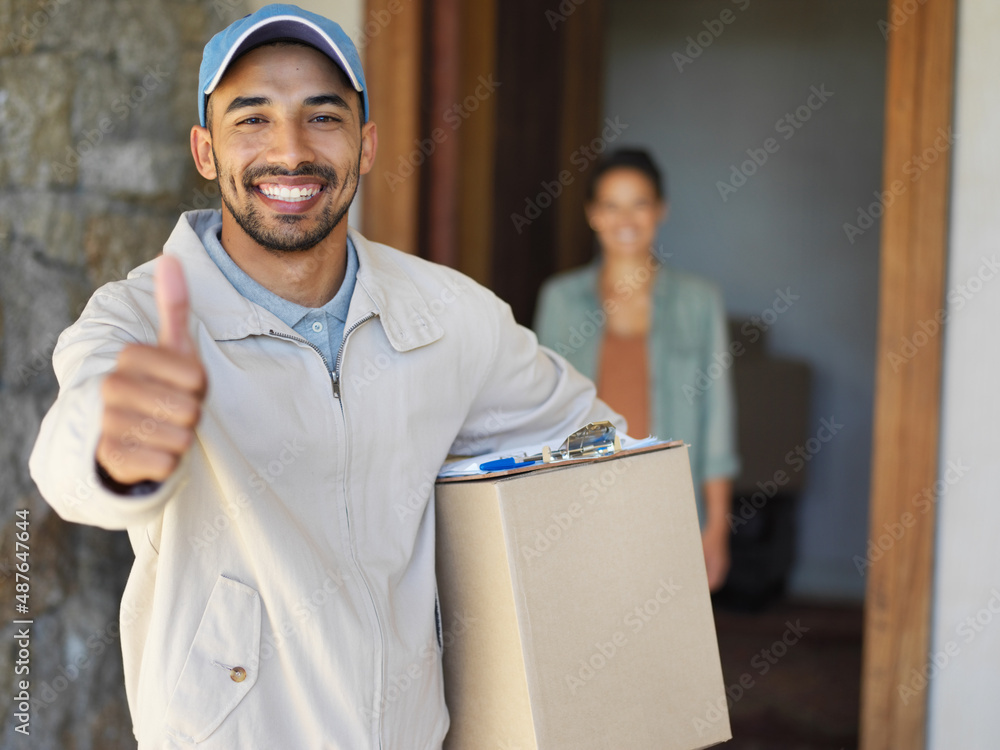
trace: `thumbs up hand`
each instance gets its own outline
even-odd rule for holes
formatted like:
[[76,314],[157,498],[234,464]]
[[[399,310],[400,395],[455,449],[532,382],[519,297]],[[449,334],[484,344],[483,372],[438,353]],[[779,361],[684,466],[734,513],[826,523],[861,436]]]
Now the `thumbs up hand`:
[[180,262],[171,256],[164,256],[160,259],[155,280],[155,290],[158,313],[160,318],[159,345],[164,348],[172,350],[180,354],[194,354],[195,348],[188,329],[189,305],[188,291]]
[[157,266],[155,290],[159,319],[158,343],[154,346],[134,344],[123,349],[118,358],[115,370],[106,377],[101,389],[104,406],[101,435],[96,452],[97,462],[114,481],[123,485],[131,485],[145,480],[164,481],[170,476],[193,441],[207,387],[207,378],[188,328],[189,297],[181,265],[177,259],[162,255]]

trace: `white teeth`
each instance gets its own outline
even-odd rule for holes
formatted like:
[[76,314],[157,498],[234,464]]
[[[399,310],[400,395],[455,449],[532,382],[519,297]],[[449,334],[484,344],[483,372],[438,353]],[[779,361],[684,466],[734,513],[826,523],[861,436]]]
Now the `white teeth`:
[[299,202],[307,200],[314,196],[319,192],[318,188],[293,187],[281,186],[270,184],[265,184],[258,186],[262,193],[271,198],[278,199],[289,202]]

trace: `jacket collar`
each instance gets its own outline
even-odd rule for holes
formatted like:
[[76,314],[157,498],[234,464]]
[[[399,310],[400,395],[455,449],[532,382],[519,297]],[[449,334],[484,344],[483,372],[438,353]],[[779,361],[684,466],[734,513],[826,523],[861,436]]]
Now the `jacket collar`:
[[345,329],[349,329],[352,323],[366,315],[359,291],[367,296],[368,312],[374,310],[379,316],[389,342],[396,351],[405,352],[431,343],[443,336],[443,330],[430,311],[428,303],[405,271],[396,260],[400,252],[382,244],[371,242],[353,229],[349,229],[349,234],[355,245],[358,255],[359,267],[357,281]]
[[[292,333],[276,316],[246,299],[233,287],[214,263],[202,244],[201,235],[210,226],[219,221],[219,210],[207,209],[182,213],[164,248],[164,253],[181,259],[188,281],[192,310],[215,341],[235,340],[276,330]],[[443,335],[443,330],[430,313],[428,303],[393,255],[400,252],[370,241],[352,229],[348,231],[358,253],[359,270],[345,328],[372,315],[377,315],[390,343],[396,351],[408,351],[434,342]],[[154,274],[155,259],[130,272],[130,277]]]

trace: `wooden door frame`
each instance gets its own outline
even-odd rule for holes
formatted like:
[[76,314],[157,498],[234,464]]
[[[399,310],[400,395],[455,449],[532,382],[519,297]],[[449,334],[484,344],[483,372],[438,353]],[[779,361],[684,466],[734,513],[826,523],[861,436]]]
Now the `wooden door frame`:
[[[913,670],[921,671],[927,664],[931,631],[936,512],[922,512],[916,500],[935,487],[938,475],[942,356],[942,336],[926,336],[927,321],[940,321],[945,305],[950,197],[950,142],[952,114],[957,0],[890,0],[888,11],[888,47],[880,268],[879,322],[874,416],[869,538],[877,547],[870,547],[865,606],[861,714],[861,750],[926,747],[927,690],[904,700],[899,686],[911,684]],[[900,523],[905,533],[880,555],[875,554],[882,533]],[[919,331],[925,331],[924,344],[911,351],[902,342],[915,342]]]
[[[870,539],[876,542],[884,526],[907,522],[905,534],[867,568],[860,736],[861,750],[918,749],[926,746],[927,691],[903,701],[898,688],[926,665],[930,643],[936,513],[915,513],[915,502],[938,478],[942,337],[930,335],[916,351],[901,351],[901,341],[912,341],[921,324],[937,318],[943,310],[947,263],[950,186],[950,150],[941,154],[934,142],[952,127],[957,0],[888,0],[888,52],[884,144],[879,308],[870,508]],[[433,5],[434,0],[415,0],[366,49],[366,69],[373,92],[373,118],[393,127],[382,131],[379,162],[393,166],[421,137],[419,74],[423,4]],[[369,237],[417,249],[420,180],[409,179],[392,191],[377,178],[369,178],[364,201],[364,231]],[[913,178],[915,159],[937,149],[935,161]],[[367,0],[366,16],[386,6],[389,0]]]

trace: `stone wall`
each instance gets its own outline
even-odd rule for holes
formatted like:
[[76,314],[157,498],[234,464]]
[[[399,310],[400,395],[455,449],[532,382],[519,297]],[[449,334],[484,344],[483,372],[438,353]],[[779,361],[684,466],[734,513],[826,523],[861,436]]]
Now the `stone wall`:
[[[0,472],[0,628],[4,645],[0,652],[0,692],[4,709],[0,747],[39,750],[113,750],[136,747],[124,694],[118,627],[118,604],[133,557],[125,534],[64,523],[47,507],[28,476],[27,460],[41,421],[57,390],[50,357],[58,334],[74,320],[95,288],[158,254],[181,209],[216,204],[217,191],[196,175],[187,143],[190,126],[197,121],[196,88],[202,46],[213,33],[245,13],[243,0],[0,0]],[[29,675],[14,675],[19,650],[16,643],[15,510],[29,510],[31,651]],[[17,680],[28,678],[31,686],[30,737],[20,735],[9,697],[17,695]]]

